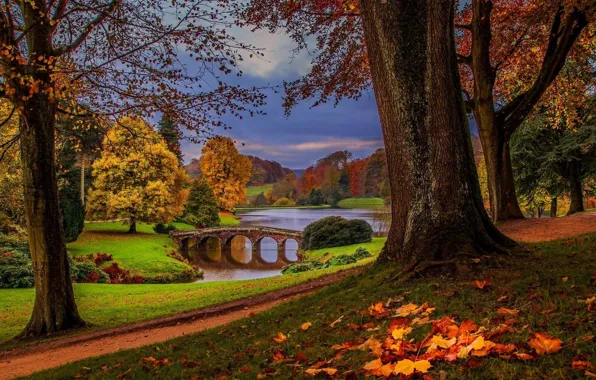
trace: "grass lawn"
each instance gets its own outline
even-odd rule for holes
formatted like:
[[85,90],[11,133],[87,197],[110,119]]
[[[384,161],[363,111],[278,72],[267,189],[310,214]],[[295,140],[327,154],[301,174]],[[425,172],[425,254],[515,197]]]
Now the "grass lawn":
[[[180,272],[189,269],[188,265],[166,256],[168,252],[176,249],[175,244],[167,235],[159,235],[154,232],[151,225],[145,224],[137,224],[138,233],[128,234],[128,227],[119,222],[103,222],[101,223],[86,223],[84,231],[76,241],[67,245],[68,251],[74,256],[85,255],[100,252],[111,254],[113,258],[112,262],[107,262],[103,265],[109,265],[114,262],[118,263],[121,267],[132,271],[144,277],[152,277],[162,274],[168,274]],[[178,224],[180,228],[184,224]]]
[[375,209],[383,207],[384,201],[380,198],[347,198],[342,200],[338,203],[338,207],[346,209]]
[[[337,378],[364,378],[364,364],[377,358],[368,349],[339,350],[332,347],[350,341],[363,342],[373,336],[382,343],[388,336],[389,315],[376,318],[364,310],[374,303],[391,299],[399,305],[414,303],[418,305],[428,302],[435,309],[430,319],[437,320],[448,315],[459,323],[469,319],[491,331],[507,323],[510,331],[490,339],[496,342],[515,344],[514,350],[529,354],[523,360],[495,355],[474,356],[472,360],[455,358],[450,364],[440,358],[432,360],[428,375],[436,379],[567,379],[586,378],[585,369],[572,369],[572,361],[579,356],[586,366],[596,365],[595,315],[583,301],[594,296],[593,276],[596,271],[596,233],[578,238],[528,245],[529,250],[523,254],[493,258],[482,256],[477,264],[473,259],[455,275],[442,270],[402,285],[392,284],[388,279],[400,269],[389,265],[377,265],[359,276],[344,280],[310,296],[295,300],[267,311],[225,326],[163,343],[86,360],[34,375],[34,379],[83,378],[119,378],[123,376],[136,379],[211,378],[255,379],[258,375],[275,374],[272,378],[306,378],[305,370],[316,366],[337,368]],[[556,353],[537,355],[527,342],[538,331],[562,340],[562,349]],[[408,337],[418,343],[433,336],[430,324],[420,324]],[[481,290],[470,283],[476,280],[492,280],[492,285]],[[141,359],[150,357],[169,360],[165,365],[153,365]],[[416,349],[409,356],[413,361],[428,348]],[[281,331],[288,339],[276,343],[271,340]],[[498,313],[500,307],[514,310],[513,314]],[[305,321],[313,324],[306,332],[300,328]],[[404,358],[387,356],[385,360],[397,361]],[[410,324],[415,316],[408,316],[406,320]]]
[[[359,265],[370,263],[373,259],[369,258],[352,265],[332,267],[327,269],[253,280],[180,284],[160,284],[154,285],[74,284],[75,294],[80,313],[86,321],[93,324],[95,329],[103,329],[180,313],[219,303],[246,297],[294,285],[329,273]],[[34,289],[0,289],[0,342],[11,338],[23,329],[27,322],[33,306]],[[372,246],[370,252],[377,255],[382,247],[381,243],[376,252]]]
[[223,227],[228,227],[239,226],[240,224],[240,220],[236,218],[233,214],[225,212],[221,212],[219,213],[220,221],[220,226]]
[[246,190],[246,194],[249,198],[250,197],[256,196],[262,193],[264,194],[265,193],[269,190],[273,188],[274,184],[264,184],[266,185],[256,186],[247,186]]
[[312,261],[320,259],[328,253],[334,256],[342,254],[353,254],[358,247],[361,247],[366,249],[375,256],[379,254],[385,243],[386,238],[373,238],[372,242],[366,243],[362,243],[344,246],[340,247],[326,248],[315,250],[305,251],[305,259]]

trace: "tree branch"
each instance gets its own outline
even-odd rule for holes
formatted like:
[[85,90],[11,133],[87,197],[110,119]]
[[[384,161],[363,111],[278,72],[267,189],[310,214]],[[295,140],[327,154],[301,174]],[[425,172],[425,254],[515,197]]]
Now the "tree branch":
[[568,54],[578,37],[588,24],[586,14],[576,9],[567,16],[566,20],[562,20],[565,12],[561,7],[558,11],[553,22],[545,55],[541,67],[540,71],[532,87],[519,95],[497,112],[497,117],[501,122],[505,129],[511,132],[515,131],[532,110],[535,105],[539,102],[543,94],[556,78],[566,62]]
[[86,39],[95,27],[103,22],[109,15],[113,11],[117,8],[120,3],[120,0],[112,0],[107,6],[106,11],[101,11],[99,15],[94,19],[85,27],[81,33],[71,44],[63,46],[57,49],[55,53],[58,56],[69,53],[77,49]]

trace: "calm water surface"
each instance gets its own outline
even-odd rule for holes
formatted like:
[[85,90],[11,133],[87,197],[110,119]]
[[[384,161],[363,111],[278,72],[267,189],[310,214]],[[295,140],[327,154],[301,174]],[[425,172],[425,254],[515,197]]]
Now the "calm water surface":
[[[375,231],[379,229],[373,224],[373,214],[371,210],[323,209],[285,209],[273,209],[237,212],[237,216],[241,217],[241,226],[247,227],[252,226],[262,226],[302,231],[308,224],[328,216],[339,216],[349,219],[363,219],[370,223]],[[204,271],[204,278],[199,282],[210,281],[257,279],[275,276],[281,274],[281,268],[275,269],[262,269],[252,268],[248,265],[237,267],[229,267],[221,268],[219,264],[201,266]],[[232,256],[236,261],[244,263],[250,262],[252,255],[252,245],[250,241],[242,236],[236,236],[232,242]],[[270,238],[264,238],[261,242],[261,254],[264,260],[271,263],[275,262],[278,254],[276,242]],[[287,240],[285,253],[287,260],[296,261],[298,248],[297,243],[293,240]],[[208,256],[217,261],[221,255],[221,248],[216,240],[208,247]]]

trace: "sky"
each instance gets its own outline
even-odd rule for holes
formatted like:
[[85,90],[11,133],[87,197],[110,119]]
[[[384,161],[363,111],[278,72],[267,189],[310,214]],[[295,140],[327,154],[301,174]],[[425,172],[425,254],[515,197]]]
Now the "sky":
[[[268,92],[267,105],[261,109],[267,114],[240,119],[230,118],[223,120],[232,128],[228,130],[218,129],[215,133],[233,138],[237,142],[236,146],[241,153],[279,162],[284,166],[293,169],[303,169],[315,163],[318,159],[338,150],[349,150],[357,157],[367,156],[383,145],[381,128],[373,92],[365,93],[358,101],[345,100],[335,107],[331,103],[311,108],[309,103],[304,103],[295,108],[290,116],[286,118],[282,105],[283,88],[279,93]],[[237,37],[242,41],[264,49],[265,56],[262,60],[256,58],[245,60],[241,67],[244,73],[241,82],[248,86],[273,86],[280,85],[285,81],[294,80],[309,72],[311,57],[306,53],[293,58],[291,51],[295,44],[285,34],[272,34],[265,31],[252,32],[235,30]],[[199,158],[202,146],[185,141],[182,146],[185,161],[189,162],[194,158]]]

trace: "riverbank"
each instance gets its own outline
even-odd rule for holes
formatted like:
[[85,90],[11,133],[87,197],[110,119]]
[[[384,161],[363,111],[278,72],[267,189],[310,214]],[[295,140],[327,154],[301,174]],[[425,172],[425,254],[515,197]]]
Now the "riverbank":
[[[95,331],[181,313],[220,303],[234,300],[292,286],[345,269],[371,263],[379,252],[383,243],[375,239],[374,247],[365,245],[373,257],[354,264],[295,274],[290,274],[252,280],[219,281],[176,284],[149,284],[131,285],[109,284],[74,284],[75,295],[81,316],[92,325],[91,331]],[[33,307],[34,289],[0,289],[0,342],[15,336],[24,328]],[[351,246],[329,249],[335,254],[351,254],[356,249]],[[0,350],[11,346],[8,343],[0,344]],[[311,259],[311,252],[307,251],[304,256],[307,260]],[[315,256],[321,255],[319,251],[313,251]]]

